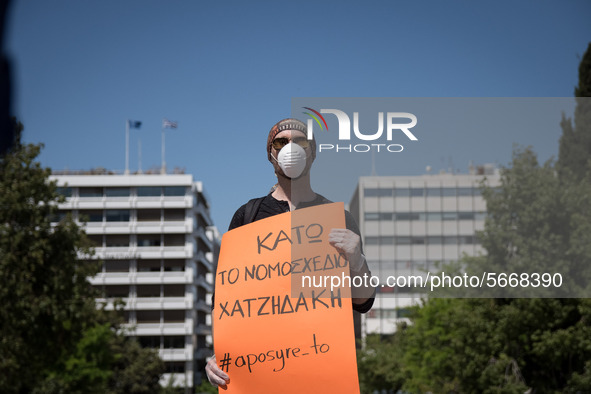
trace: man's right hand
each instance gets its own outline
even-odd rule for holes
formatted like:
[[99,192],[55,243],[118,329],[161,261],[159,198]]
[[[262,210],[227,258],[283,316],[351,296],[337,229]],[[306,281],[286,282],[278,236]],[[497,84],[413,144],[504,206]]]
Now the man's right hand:
[[228,375],[219,368],[217,364],[215,355],[208,360],[205,368],[208,379],[210,383],[214,386],[219,387],[223,389],[227,389],[226,385],[230,383],[230,379]]

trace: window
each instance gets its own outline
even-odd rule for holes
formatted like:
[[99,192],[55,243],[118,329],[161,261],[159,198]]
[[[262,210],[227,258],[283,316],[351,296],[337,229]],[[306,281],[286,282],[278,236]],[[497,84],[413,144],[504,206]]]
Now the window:
[[101,235],[87,235],[88,239],[89,239],[92,246],[97,247],[102,247],[103,243],[103,236]]
[[107,272],[128,272],[129,270],[129,260],[105,260],[104,264],[106,273]]
[[379,237],[380,245],[393,245],[394,243],[394,237],[392,236],[381,236]]
[[473,188],[471,187],[458,187],[457,192],[458,196],[472,196]]
[[414,213],[407,212],[403,213],[398,213],[395,215],[397,221],[404,221],[419,220],[420,218],[420,214],[418,213]]
[[183,323],[185,320],[185,310],[165,310],[164,313],[164,322],[167,323]]
[[137,236],[137,246],[140,247],[157,247],[161,245],[160,234],[142,234]]
[[164,348],[184,348],[185,346],[185,336],[165,336],[163,337],[164,341],[163,342]]
[[121,298],[128,297],[129,295],[129,286],[127,285],[108,285],[106,286],[105,287],[105,296],[108,298]]
[[379,220],[379,213],[377,212],[366,212],[364,215],[365,220]]
[[185,194],[186,187],[184,186],[165,186],[164,189],[164,196],[184,196]]
[[383,212],[366,212],[365,215],[365,220],[375,220],[390,221],[392,220],[394,215],[393,213]]
[[475,220],[484,221],[486,217],[486,213],[482,212],[478,212],[476,213],[475,214]]
[[160,336],[138,336],[137,339],[141,347],[148,348],[156,348],[156,349],[160,348]]
[[79,217],[81,222],[102,222],[103,220],[103,211],[101,210],[80,210],[79,213]]
[[164,234],[164,246],[184,246],[185,244],[185,235],[183,234]]
[[167,259],[169,260],[164,260],[164,271],[175,271],[179,272],[185,270],[185,260],[181,259]]
[[409,197],[410,195],[410,189],[408,188],[395,188],[395,196],[398,197]]
[[441,188],[427,188],[427,196],[432,197],[439,197],[442,195]]
[[425,189],[423,188],[412,188],[411,187],[410,192],[411,197],[421,197],[425,195]]
[[442,213],[440,212],[430,212],[426,214],[426,217],[427,221],[441,221],[442,219]]
[[137,263],[137,271],[140,272],[158,272],[161,270],[160,267],[160,260],[138,260]]
[[459,212],[458,215],[459,220],[474,220],[474,213],[472,212]]
[[442,243],[442,237],[440,236],[428,236],[427,239],[427,243],[430,245],[441,245]]
[[401,318],[405,317],[409,317],[412,316],[412,312],[410,309],[404,308],[399,308],[397,311],[397,316]]
[[442,193],[444,197],[455,197],[456,195],[456,188],[454,187],[446,187],[442,188]]
[[109,222],[128,222],[130,218],[130,210],[107,210],[105,211],[106,221]]
[[164,220],[167,221],[184,221],[185,219],[185,210],[183,209],[165,209],[164,212]]
[[443,239],[444,244],[449,245],[457,245],[458,243],[458,237],[452,236],[444,236]]
[[460,236],[459,238],[460,244],[466,244],[470,245],[471,244],[475,244],[479,243],[476,237],[474,236],[468,235],[470,236]]
[[108,188],[105,188],[105,193],[107,197],[128,197],[130,194],[130,188],[128,187],[112,187]]
[[458,219],[458,215],[457,212],[443,212],[442,215],[443,220],[446,221],[454,221]]
[[185,372],[185,362],[165,362],[165,373],[171,374],[175,373],[179,373],[184,374]]
[[411,243],[411,237],[407,236],[397,236],[395,241],[397,245],[410,245]]
[[137,212],[137,220],[140,221],[154,221],[152,222],[158,221],[158,223],[161,219],[161,210],[159,209],[138,209]]
[[378,197],[378,195],[379,189],[375,188],[365,188],[364,191],[364,196],[367,197]]
[[59,187],[58,186],[57,191],[58,194],[67,198],[72,196],[72,188],[68,187]]
[[138,323],[160,323],[160,311],[142,310],[138,310],[140,311],[136,311],[137,324]]
[[158,187],[149,186],[146,186],[142,187],[137,187],[137,195],[140,197],[153,197],[157,196],[157,197],[161,196],[161,187],[157,186]]
[[368,236],[366,237],[365,238],[365,243],[368,245],[379,245],[379,237],[372,236]]
[[367,197],[390,197],[394,194],[392,188],[365,188],[364,191],[364,196]]
[[137,295],[137,297],[160,297],[161,293],[160,290],[160,285],[137,285],[136,289]]
[[163,285],[164,295],[164,297],[184,297],[185,295],[185,285],[180,284],[182,285]]
[[80,188],[79,189],[79,195],[81,198],[92,197],[102,197],[103,195],[103,188],[101,187],[82,187]]
[[395,241],[395,237],[391,236],[381,236],[377,237],[373,236],[375,237],[366,237],[365,240],[367,245],[393,245]]
[[106,246],[109,247],[128,247],[130,242],[130,238],[129,235],[125,234],[126,235],[121,234],[123,235],[106,235]]

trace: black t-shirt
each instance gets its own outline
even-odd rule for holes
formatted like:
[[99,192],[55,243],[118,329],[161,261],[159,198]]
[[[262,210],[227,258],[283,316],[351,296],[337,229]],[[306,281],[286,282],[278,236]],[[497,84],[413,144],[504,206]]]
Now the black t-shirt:
[[[290,212],[289,202],[275,199],[270,193],[262,199],[253,221],[264,219],[282,213]],[[244,204],[236,211],[229,226],[228,231],[232,230],[248,223],[244,223],[244,220],[247,204]],[[303,202],[297,205],[296,209],[300,209],[318,205],[332,203],[331,201],[316,193],[316,198],[309,202]],[[345,210],[346,228],[361,236],[360,231],[356,222],[351,213]],[[353,304],[353,309],[361,313],[367,313],[371,308],[374,301],[374,297],[372,297],[362,304]]]

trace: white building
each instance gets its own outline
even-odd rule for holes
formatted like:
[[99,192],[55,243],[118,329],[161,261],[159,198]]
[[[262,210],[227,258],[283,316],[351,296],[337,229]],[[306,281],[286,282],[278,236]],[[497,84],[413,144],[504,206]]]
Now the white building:
[[362,316],[362,337],[369,333],[391,334],[395,331],[397,323],[405,319],[410,305],[417,304],[426,294],[409,286],[387,287],[387,276],[426,276],[428,271],[432,273],[439,272],[435,263],[457,261],[465,254],[474,255],[485,252],[476,237],[476,231],[484,229],[486,205],[480,191],[480,183],[484,178],[490,187],[498,186],[500,178],[497,171],[489,165],[471,171],[471,174],[445,174],[414,176],[377,176],[361,177],[350,203],[350,210],[358,222],[363,236],[365,254],[371,273],[381,279],[373,309],[367,314]]
[[65,203],[60,205],[60,216],[70,212],[75,220],[85,224],[86,232],[95,245],[96,257],[104,261],[102,272],[90,280],[104,296],[100,301],[121,297],[125,303],[125,316],[142,346],[156,348],[166,365],[166,373],[161,382],[164,386],[173,377],[175,386],[184,386],[188,391],[200,377],[207,356],[211,353],[211,307],[209,303],[212,288],[213,272],[219,248],[219,236],[209,215],[209,202],[201,182],[194,182],[191,175],[180,174],[168,175],[110,175],[103,171],[98,175],[88,174],[56,173],[50,178],[57,180],[61,193],[67,197]]

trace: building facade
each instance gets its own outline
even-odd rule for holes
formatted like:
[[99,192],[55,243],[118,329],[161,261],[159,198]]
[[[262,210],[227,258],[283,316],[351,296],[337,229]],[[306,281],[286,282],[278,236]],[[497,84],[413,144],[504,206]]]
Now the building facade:
[[401,277],[420,276],[425,279],[428,272],[435,273],[439,271],[438,263],[446,263],[459,260],[464,255],[475,255],[485,252],[477,239],[477,231],[483,230],[487,206],[481,194],[481,181],[492,187],[499,185],[499,172],[490,166],[473,169],[470,174],[445,174],[414,176],[379,176],[361,177],[350,203],[350,210],[358,222],[363,236],[365,255],[372,274],[380,278],[375,302],[371,311],[362,317],[362,336],[372,333],[387,335],[395,332],[397,323],[407,320],[409,306],[417,304],[426,293],[419,291],[409,280],[407,286],[391,286],[387,277]]
[[205,358],[212,352],[210,304],[214,266],[217,260],[216,252],[219,248],[219,235],[212,222],[209,212],[209,200],[200,182],[194,182],[191,175],[182,174],[142,175],[77,175],[62,173],[51,176],[57,181],[60,191],[66,198],[66,202],[60,205],[60,216],[70,213],[85,229],[95,248],[95,257],[105,262],[101,272],[90,280],[103,296],[96,301],[107,302],[120,297],[125,303],[125,317],[131,330],[142,346],[157,349],[166,366],[166,372],[161,381],[164,386],[172,379],[175,386],[186,387],[186,392],[192,392],[195,381],[199,382],[205,363]]

